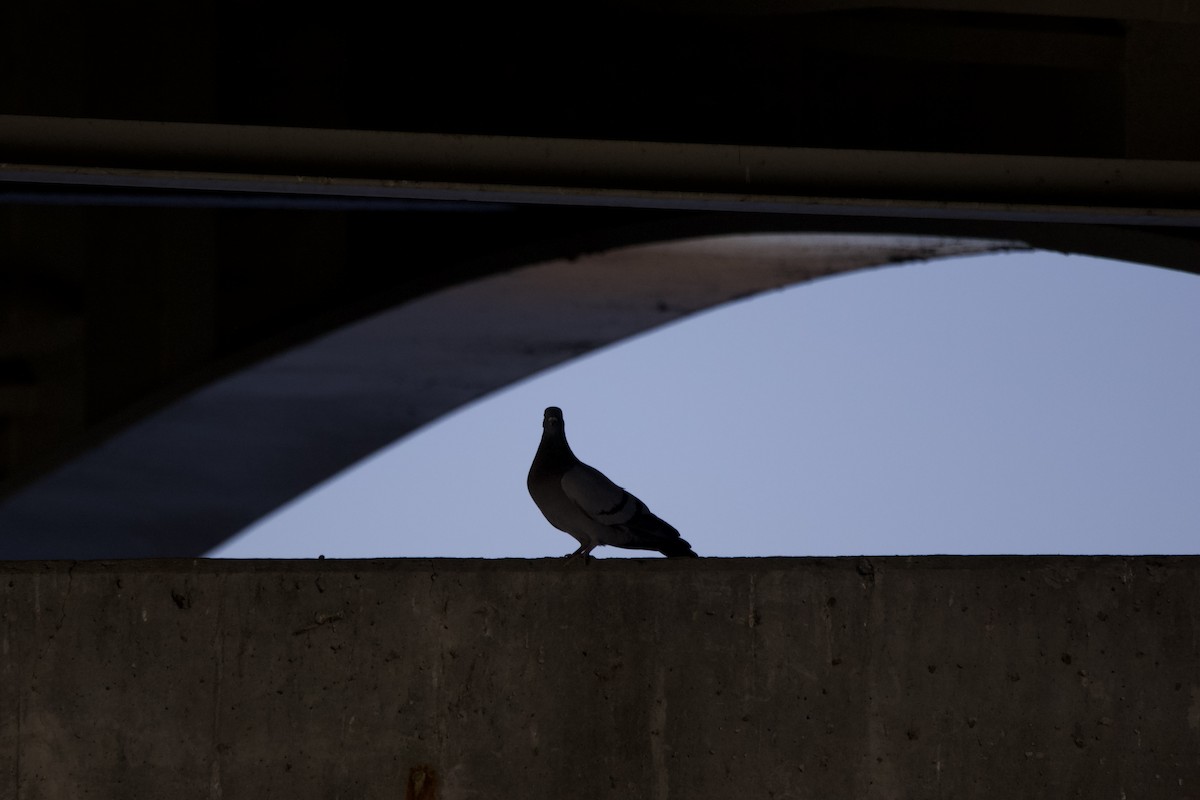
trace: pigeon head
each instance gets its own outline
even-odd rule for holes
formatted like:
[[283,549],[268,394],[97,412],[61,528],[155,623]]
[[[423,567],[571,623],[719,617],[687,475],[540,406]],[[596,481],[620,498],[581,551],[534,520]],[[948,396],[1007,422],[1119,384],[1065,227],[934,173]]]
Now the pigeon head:
[[564,429],[564,423],[562,411],[559,407],[547,407],[544,413],[543,429],[547,432],[553,432],[562,433]]

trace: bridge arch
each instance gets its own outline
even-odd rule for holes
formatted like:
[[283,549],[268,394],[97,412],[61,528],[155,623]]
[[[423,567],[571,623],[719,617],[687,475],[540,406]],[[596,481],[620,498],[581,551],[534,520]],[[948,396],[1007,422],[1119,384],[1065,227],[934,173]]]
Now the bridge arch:
[[430,293],[365,318],[217,380],[140,421],[9,498],[0,508],[8,553],[20,557],[93,557],[199,555],[354,462],[466,403],[551,366],[698,311],[751,294],[853,270],[975,253],[1029,249],[1029,242],[1013,239],[884,233],[785,231],[693,236],[675,228],[648,242],[617,246],[577,257],[542,260]]

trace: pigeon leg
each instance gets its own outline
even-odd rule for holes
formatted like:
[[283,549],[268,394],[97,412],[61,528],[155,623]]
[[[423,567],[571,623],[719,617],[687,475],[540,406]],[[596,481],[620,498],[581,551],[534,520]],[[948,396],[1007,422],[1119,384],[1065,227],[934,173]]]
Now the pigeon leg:
[[596,545],[581,545],[577,550],[565,557],[565,561],[569,562],[579,556],[582,556],[585,564],[591,559],[590,552]]

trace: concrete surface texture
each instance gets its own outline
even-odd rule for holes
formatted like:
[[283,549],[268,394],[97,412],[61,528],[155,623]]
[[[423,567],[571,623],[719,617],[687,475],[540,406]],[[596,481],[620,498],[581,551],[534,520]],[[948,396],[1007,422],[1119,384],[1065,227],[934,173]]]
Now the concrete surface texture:
[[33,798],[746,798],[1177,798],[1200,797],[1200,558],[960,557],[804,559],[598,560],[589,564],[514,560],[12,562],[0,565],[4,617],[0,645],[0,797]]

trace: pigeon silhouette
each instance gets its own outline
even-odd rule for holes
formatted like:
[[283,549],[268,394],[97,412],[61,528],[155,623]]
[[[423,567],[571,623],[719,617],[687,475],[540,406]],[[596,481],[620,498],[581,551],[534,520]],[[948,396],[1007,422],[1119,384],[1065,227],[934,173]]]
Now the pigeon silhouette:
[[581,546],[567,556],[568,560],[581,555],[587,558],[596,546],[605,545],[623,548],[657,551],[668,557],[697,557],[688,542],[681,538],[677,530],[651,512],[641,500],[614,483],[601,472],[580,461],[572,452],[566,438],[562,410],[556,407],[545,409],[542,438],[527,477],[527,487],[534,502],[552,525],[574,537]]

